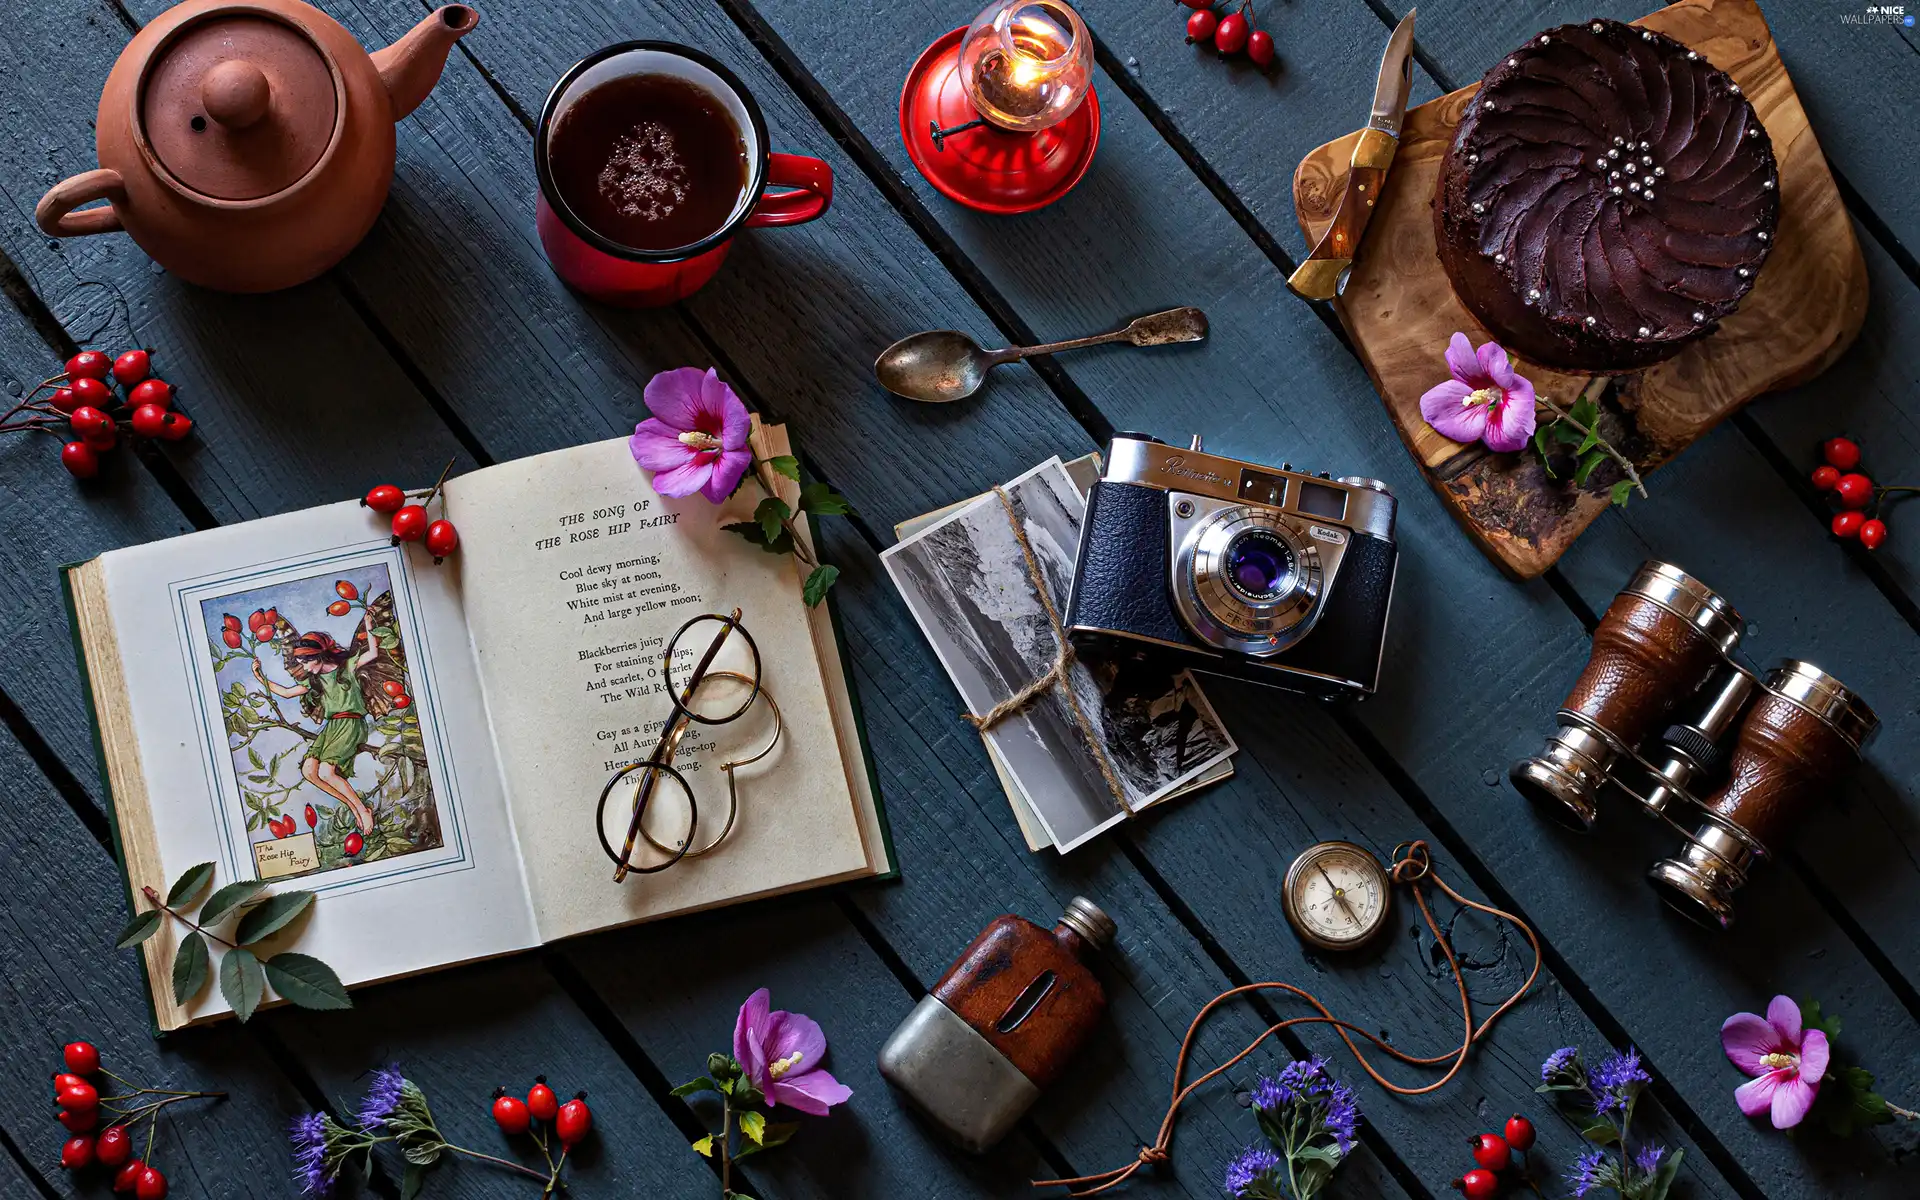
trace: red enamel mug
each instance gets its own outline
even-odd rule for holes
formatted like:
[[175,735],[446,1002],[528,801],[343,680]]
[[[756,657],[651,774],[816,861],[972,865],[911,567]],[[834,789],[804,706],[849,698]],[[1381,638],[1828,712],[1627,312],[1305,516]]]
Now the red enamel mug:
[[[833,182],[831,167],[819,158],[770,152],[765,121],[757,102],[732,72],[707,53],[663,41],[634,41],[609,46],[578,62],[560,78],[546,101],[538,127],[535,150],[538,180],[537,229],[554,272],[571,287],[599,301],[626,307],[665,306],[688,297],[711,278],[723,263],[735,234],[744,228],[795,225],[824,215],[832,200]],[[598,85],[623,75],[677,76],[715,97],[731,116],[746,146],[747,179],[724,225],[695,243],[666,250],[648,250],[625,245],[590,228],[568,205],[557,189],[549,155],[549,134],[574,102]]]

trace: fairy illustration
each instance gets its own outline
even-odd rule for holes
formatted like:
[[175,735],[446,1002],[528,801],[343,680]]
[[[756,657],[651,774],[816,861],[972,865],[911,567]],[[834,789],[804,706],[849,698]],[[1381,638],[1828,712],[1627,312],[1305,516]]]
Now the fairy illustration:
[[283,665],[296,684],[289,686],[267,678],[258,658],[251,659],[254,677],[278,698],[299,699],[302,713],[320,729],[305,748],[300,771],[307,781],[347,805],[363,835],[373,832],[375,815],[349,781],[367,736],[369,719],[383,719],[405,695],[406,665],[398,638],[387,646],[376,632],[394,625],[392,592],[385,592],[366,603],[361,624],[346,647],[325,631],[298,632],[280,615],[259,646],[284,646]]

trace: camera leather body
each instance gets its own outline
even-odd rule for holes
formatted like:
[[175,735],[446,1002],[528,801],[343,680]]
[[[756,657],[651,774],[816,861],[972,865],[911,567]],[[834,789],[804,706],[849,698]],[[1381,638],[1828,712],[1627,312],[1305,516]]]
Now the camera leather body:
[[1273,656],[1258,658],[1198,644],[1173,609],[1168,493],[1164,488],[1104,480],[1094,483],[1065,622],[1075,645],[1109,654],[1153,653],[1157,642],[1190,669],[1226,674],[1327,698],[1371,693],[1377,685],[1397,554],[1394,542],[1355,530],[1312,634]]

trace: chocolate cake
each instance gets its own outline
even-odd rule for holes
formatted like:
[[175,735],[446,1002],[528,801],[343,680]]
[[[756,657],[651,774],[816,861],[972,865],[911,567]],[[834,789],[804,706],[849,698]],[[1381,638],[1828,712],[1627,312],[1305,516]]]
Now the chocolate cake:
[[1778,223],[1779,181],[1773,146],[1755,111],[1731,78],[1684,45],[1657,32],[1598,18],[1545,31],[1488,71],[1461,120],[1436,186],[1435,225],[1439,256],[1458,296],[1500,342],[1523,359],[1564,370],[1614,373],[1648,367],[1712,332],[1750,290],[1772,244]]

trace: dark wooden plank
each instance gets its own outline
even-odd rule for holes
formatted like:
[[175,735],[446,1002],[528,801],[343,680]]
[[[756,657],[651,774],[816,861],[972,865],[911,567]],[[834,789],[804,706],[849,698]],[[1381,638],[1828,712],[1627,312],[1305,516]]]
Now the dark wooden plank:
[[[1585,652],[1579,626],[1546,587],[1516,589],[1499,580],[1483,562],[1457,552],[1457,534],[1410,473],[1358,371],[1283,292],[1276,275],[1140,118],[1125,106],[1108,105],[1100,160],[1081,188],[1057,206],[1014,222],[991,221],[939,201],[912,175],[893,137],[893,84],[869,68],[876,59],[906,62],[937,26],[901,20],[868,31],[856,47],[834,39],[826,12],[784,7],[759,13],[828,92],[1016,310],[1054,327],[1097,326],[1119,312],[1182,301],[1202,303],[1214,318],[1215,342],[1197,358],[1209,375],[1204,392],[1193,383],[1193,363],[1170,364],[1150,356],[1073,361],[1065,367],[1117,426],[1154,429],[1207,412],[1206,431],[1216,448],[1253,457],[1284,457],[1385,476],[1402,497],[1402,590],[1422,603],[1403,607],[1388,650],[1396,670],[1388,690],[1358,717],[1456,828],[1472,827],[1475,850],[1484,836],[1529,851],[1539,835],[1503,812],[1501,829],[1482,831],[1481,776],[1505,764],[1507,731],[1545,718],[1560,697],[1540,677]],[[1652,1017],[1630,1001],[1656,982],[1648,960],[1621,946],[1582,941],[1572,927],[1585,918],[1566,901],[1563,879],[1519,893],[1550,937],[1570,939],[1583,953],[1567,957],[1629,1036],[1653,1044]],[[1680,1072],[1659,1060],[1698,1114],[1710,1112],[1723,1139],[1738,1139],[1742,1160],[1781,1163],[1791,1151],[1727,1118],[1720,1067],[1700,1058],[1685,1062],[1678,1037],[1664,1041]],[[1880,1044],[1890,1045],[1911,1023],[1858,957],[1849,966],[1894,1016]],[[1504,629],[1517,649],[1505,660],[1491,648],[1455,644],[1447,630]],[[1461,679],[1484,691],[1486,708],[1464,729],[1457,710]],[[1674,935],[1649,908],[1626,920],[1627,939]],[[1743,1008],[1748,988],[1725,986],[1698,995],[1702,1007]],[[1064,258],[1080,262],[1077,286],[1060,290],[1052,266]],[[1286,381],[1266,399],[1256,399],[1264,381]]]
[[[106,851],[93,839],[10,733],[0,729],[0,769],[9,781],[6,804],[0,806],[0,834],[9,850],[0,860],[0,962],[9,986],[0,990],[0,1058],[11,1084],[0,1091],[0,1125],[39,1178],[63,1196],[99,1195],[100,1183],[59,1170],[59,1149],[69,1134],[52,1119],[46,1080],[62,1067],[59,1050],[70,1040],[89,1040],[100,1049],[104,1066],[138,1083],[184,1090],[225,1090],[229,1100],[181,1102],[163,1113],[153,1159],[179,1195],[232,1194],[230,1180],[283,1178],[288,1168],[283,1123],[301,1100],[253,1038],[236,1025],[161,1042],[153,1040],[143,978],[134,955],[111,950],[112,935],[124,921],[119,878]],[[145,1123],[135,1153],[145,1147]]]

